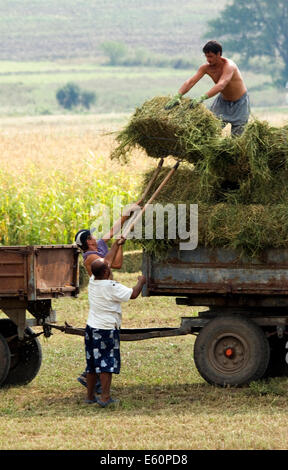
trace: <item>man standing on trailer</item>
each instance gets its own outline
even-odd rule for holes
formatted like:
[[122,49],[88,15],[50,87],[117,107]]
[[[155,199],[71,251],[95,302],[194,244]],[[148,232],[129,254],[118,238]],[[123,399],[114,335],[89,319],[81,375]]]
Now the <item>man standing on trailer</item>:
[[231,126],[231,135],[237,136],[242,134],[245,126],[248,121],[250,112],[250,105],[249,98],[246,87],[240,72],[237,66],[232,60],[222,57],[222,45],[215,41],[210,41],[202,48],[208,63],[201,65],[195,75],[185,81],[175,96],[166,104],[165,109],[170,109],[180,104],[182,97],[201,79],[206,75],[210,76],[215,84],[209,91],[198,98],[192,99],[190,106],[193,108],[204,101],[218,95],[212,104],[210,110],[219,118],[223,121],[223,127],[230,122]]

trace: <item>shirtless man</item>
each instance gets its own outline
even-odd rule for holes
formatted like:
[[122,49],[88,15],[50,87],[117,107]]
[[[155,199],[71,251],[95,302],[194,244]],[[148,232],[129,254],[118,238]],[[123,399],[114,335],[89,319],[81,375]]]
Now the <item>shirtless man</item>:
[[210,41],[202,48],[208,63],[201,65],[195,75],[184,82],[178,93],[174,98],[166,104],[165,109],[170,109],[179,104],[182,97],[187,92],[206,74],[210,76],[215,84],[209,91],[197,99],[193,99],[190,106],[194,107],[200,103],[218,94],[210,109],[213,113],[223,121],[223,128],[227,123],[231,123],[231,131],[232,135],[240,135],[243,131],[245,125],[248,121],[250,109],[249,97],[243,79],[237,66],[232,60],[222,57],[222,47],[217,41]]

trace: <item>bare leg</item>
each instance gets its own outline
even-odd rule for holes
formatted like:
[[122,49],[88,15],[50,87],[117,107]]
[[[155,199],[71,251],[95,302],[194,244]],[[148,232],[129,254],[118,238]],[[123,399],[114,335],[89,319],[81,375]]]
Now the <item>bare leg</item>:
[[108,372],[103,372],[100,374],[100,378],[102,390],[101,397],[101,401],[106,402],[109,400],[110,396],[110,390],[112,379],[112,373]]
[[97,374],[95,373],[87,373],[87,399],[89,400],[94,400],[95,386],[97,378]]

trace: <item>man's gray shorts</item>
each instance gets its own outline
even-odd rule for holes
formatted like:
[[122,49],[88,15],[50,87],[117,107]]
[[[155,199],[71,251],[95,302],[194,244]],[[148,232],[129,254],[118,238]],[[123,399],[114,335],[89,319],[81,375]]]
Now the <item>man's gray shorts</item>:
[[248,121],[250,112],[250,102],[249,97],[247,91],[241,98],[235,101],[229,101],[224,99],[220,93],[212,104],[210,110],[219,118],[223,121],[223,128],[226,124],[231,123],[231,133],[234,135],[240,135],[243,131],[244,127]]

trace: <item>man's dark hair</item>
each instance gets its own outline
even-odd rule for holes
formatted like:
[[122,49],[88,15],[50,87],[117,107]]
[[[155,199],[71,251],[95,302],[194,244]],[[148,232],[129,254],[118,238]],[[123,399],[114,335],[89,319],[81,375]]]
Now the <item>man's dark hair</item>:
[[104,279],[105,275],[105,274],[109,268],[105,263],[100,261],[101,260],[96,260],[92,262],[91,267],[91,271],[94,276],[94,278],[99,280]]
[[203,48],[204,55],[205,54],[209,52],[213,52],[211,53],[217,54],[219,51],[221,56],[222,56],[222,48],[221,44],[216,41],[212,41],[214,40],[207,42]]

